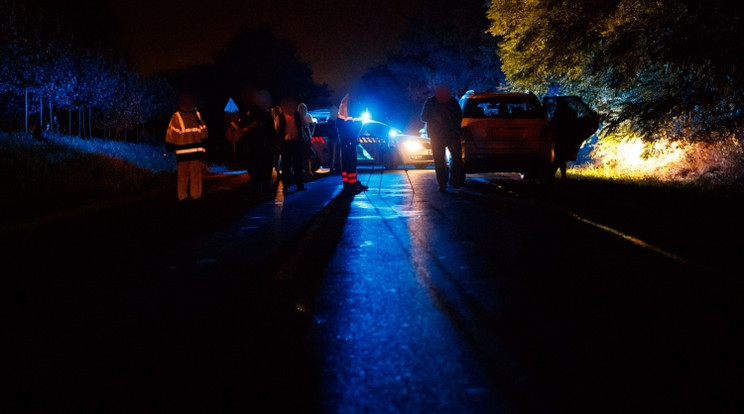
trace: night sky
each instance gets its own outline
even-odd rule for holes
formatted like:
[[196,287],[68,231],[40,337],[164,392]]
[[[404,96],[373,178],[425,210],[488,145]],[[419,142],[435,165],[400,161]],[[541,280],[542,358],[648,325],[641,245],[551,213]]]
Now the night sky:
[[301,59],[311,63],[316,82],[328,83],[337,95],[342,94],[370,67],[383,62],[388,51],[395,46],[409,19],[424,4],[423,0],[388,0],[343,2],[338,0],[292,1],[268,1],[186,0],[175,1],[131,0],[113,0],[117,10],[121,46],[144,75],[158,70],[171,69],[208,60],[211,53],[217,50],[242,27],[256,28],[268,24],[278,37],[291,40],[298,46]]

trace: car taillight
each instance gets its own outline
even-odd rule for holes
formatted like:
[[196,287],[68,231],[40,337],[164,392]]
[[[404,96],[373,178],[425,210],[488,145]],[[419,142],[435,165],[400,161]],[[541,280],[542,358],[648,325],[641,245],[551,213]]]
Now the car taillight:
[[461,129],[461,139],[464,141],[471,141],[473,140],[473,136],[472,133],[468,127],[464,127],[462,128]]

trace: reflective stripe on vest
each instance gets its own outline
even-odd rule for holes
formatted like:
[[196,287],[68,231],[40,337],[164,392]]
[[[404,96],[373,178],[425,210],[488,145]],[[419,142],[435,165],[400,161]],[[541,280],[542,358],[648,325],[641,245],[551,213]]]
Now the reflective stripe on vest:
[[[188,133],[198,133],[203,131],[207,128],[203,124],[198,127],[194,128],[186,128],[181,114],[177,110],[176,114],[180,125],[180,129],[174,128],[176,127],[171,126],[171,129],[176,132],[183,134]],[[199,112],[196,112],[196,115],[200,122],[202,120]]]
[[184,149],[176,150],[176,155],[180,155],[192,153],[202,152],[206,152],[205,148],[190,148],[188,149]]

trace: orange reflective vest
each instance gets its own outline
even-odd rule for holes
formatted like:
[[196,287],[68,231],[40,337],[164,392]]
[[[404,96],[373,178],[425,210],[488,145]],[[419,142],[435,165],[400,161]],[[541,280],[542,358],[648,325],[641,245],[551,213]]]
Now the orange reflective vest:
[[203,159],[206,151],[201,141],[208,137],[208,131],[198,111],[186,112],[179,110],[174,113],[171,119],[167,130],[165,142],[174,145],[177,161],[186,161],[198,159]]

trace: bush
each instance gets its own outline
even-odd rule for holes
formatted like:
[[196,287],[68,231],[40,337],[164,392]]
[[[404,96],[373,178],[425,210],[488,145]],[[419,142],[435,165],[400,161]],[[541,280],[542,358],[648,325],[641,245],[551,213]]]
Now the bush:
[[659,139],[653,142],[647,142],[636,136],[628,135],[608,135],[597,141],[590,153],[591,161],[574,167],[572,172],[585,176],[622,180],[655,180],[663,182],[697,182],[717,186],[727,186],[742,178],[744,150],[737,139],[731,138],[712,142]]

